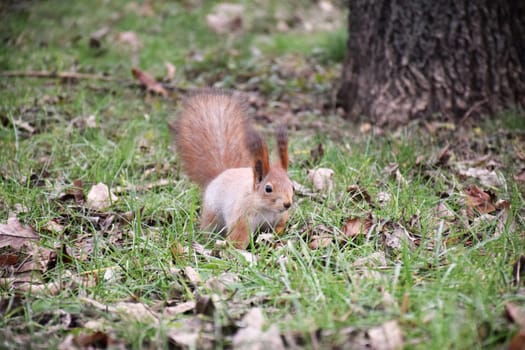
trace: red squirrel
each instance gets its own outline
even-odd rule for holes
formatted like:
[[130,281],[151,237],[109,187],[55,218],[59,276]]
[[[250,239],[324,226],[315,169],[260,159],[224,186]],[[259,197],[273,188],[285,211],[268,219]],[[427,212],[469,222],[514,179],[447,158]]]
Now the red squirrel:
[[279,127],[276,134],[279,162],[270,165],[267,146],[261,136],[254,128],[248,119],[245,105],[230,92],[210,89],[192,95],[184,101],[181,113],[170,127],[174,132],[175,145],[185,173],[204,190],[201,223],[201,229],[225,233],[227,238],[236,248],[245,249],[250,241],[250,236],[259,228],[265,230],[273,229],[278,233],[283,232],[293,200],[293,185],[287,173],[288,165],[288,136],[285,127]]

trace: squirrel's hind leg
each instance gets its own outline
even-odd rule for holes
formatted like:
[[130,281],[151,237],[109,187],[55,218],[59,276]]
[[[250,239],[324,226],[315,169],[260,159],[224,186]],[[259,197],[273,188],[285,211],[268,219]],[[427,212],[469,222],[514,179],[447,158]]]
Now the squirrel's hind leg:
[[219,221],[217,216],[215,212],[204,206],[203,211],[201,218],[201,224],[200,226],[201,230],[213,231],[217,230],[219,225]]
[[249,225],[247,219],[242,217],[237,220],[233,226],[229,228],[229,233],[228,231],[227,239],[238,249],[246,249],[249,243],[250,239],[250,234]]

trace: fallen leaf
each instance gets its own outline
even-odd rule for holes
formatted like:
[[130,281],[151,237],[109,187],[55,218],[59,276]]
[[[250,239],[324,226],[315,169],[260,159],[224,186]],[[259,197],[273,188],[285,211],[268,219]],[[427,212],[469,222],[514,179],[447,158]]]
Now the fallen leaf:
[[25,245],[30,241],[38,241],[39,237],[32,227],[28,225],[22,225],[19,220],[15,217],[9,217],[6,224],[0,224],[0,248],[8,246],[17,251],[18,251]]
[[393,350],[402,349],[404,345],[403,338],[403,333],[396,320],[391,320],[393,321],[388,321],[379,326],[372,328],[368,330],[368,334],[370,342],[370,348],[376,350]]
[[164,314],[168,315],[173,316],[186,313],[189,311],[195,310],[196,306],[196,302],[194,301],[188,301],[176,305],[174,306],[165,307],[163,310]]
[[207,295],[197,295],[196,298],[196,303],[195,310],[197,314],[200,314],[208,316],[213,316],[215,312],[216,308],[214,303],[211,297]]
[[472,167],[465,169],[458,165],[458,173],[463,176],[468,177],[474,178],[478,179],[483,186],[497,188],[503,186],[505,183],[504,178],[493,170],[489,170],[484,168],[474,168]]
[[346,238],[351,238],[355,237],[359,235],[366,235],[369,231],[373,224],[373,218],[370,212],[366,218],[355,217],[357,218],[348,218],[346,222],[341,229]]
[[201,335],[204,331],[205,326],[205,322],[199,317],[193,317],[179,321],[178,321],[175,327],[172,327],[167,330],[167,335],[171,342],[180,347],[192,349],[203,348],[214,348],[206,344],[202,344],[203,339],[202,339]]
[[397,183],[403,185],[407,185],[408,183],[404,177],[401,173],[399,169],[399,164],[396,163],[392,163],[383,169],[383,173],[384,172],[395,179]]
[[163,96],[164,97],[168,96],[168,92],[164,88],[153,76],[148,73],[141,70],[136,67],[132,68],[132,73],[135,78],[146,88],[146,90]]
[[225,3],[216,5],[212,13],[211,13],[206,16],[206,20],[208,27],[218,34],[224,34],[241,30],[243,26],[242,14],[244,13],[244,6],[239,4]]
[[313,250],[327,247],[332,244],[334,236],[333,234],[323,234],[319,235],[313,235],[309,244],[310,249],[314,249]]
[[362,123],[359,127],[359,131],[361,134],[365,134],[370,132],[372,129],[372,125],[370,123],[366,122],[367,123]]
[[243,318],[241,321],[241,325],[245,327],[239,329],[232,339],[234,349],[250,349],[254,350],[263,349],[270,349],[274,350],[285,349],[280,333],[279,329],[276,324],[272,324],[267,330],[263,331],[265,321],[261,308],[252,308]]
[[86,205],[91,209],[96,210],[102,210],[110,206],[114,202],[118,200],[118,197],[114,195],[115,194],[109,190],[108,186],[103,183],[99,183],[93,186],[88,193]]
[[118,34],[117,39],[118,42],[127,45],[131,48],[132,51],[137,51],[142,47],[142,43],[136,33],[131,31],[126,31]]
[[195,269],[190,266],[185,266],[184,269],[184,273],[185,275],[188,279],[190,283],[194,286],[200,285],[202,282],[202,280],[199,274]]
[[409,248],[414,248],[414,240],[404,226],[398,223],[392,223],[383,226],[383,230],[381,231],[384,241],[385,247],[391,249],[397,250],[401,249],[404,242]]
[[505,305],[505,309],[507,317],[513,322],[521,328],[525,330],[525,308],[519,306],[511,302],[507,302]]
[[166,80],[171,81],[175,79],[176,73],[176,66],[169,62],[164,62],[164,65],[166,69]]
[[380,207],[384,207],[389,203],[391,199],[391,195],[389,193],[385,192],[379,192],[377,195],[377,201]]
[[519,173],[514,176],[514,179],[519,182],[525,182],[525,168],[522,168]]
[[347,187],[347,191],[350,195],[352,200],[356,200],[359,201],[364,200],[373,207],[375,206],[373,201],[370,195],[367,190],[362,187],[358,185],[351,185]]
[[469,216],[473,216],[474,212],[483,214],[490,213],[496,210],[496,209],[492,202],[490,195],[475,185],[472,185],[465,190],[466,195],[466,199],[467,211]]
[[319,191],[331,191],[333,188],[333,182],[334,170],[327,168],[320,168],[316,169],[308,170],[307,180],[313,183],[314,188]]
[[110,30],[109,27],[102,27],[91,34],[89,40],[89,47],[91,48],[95,48],[97,49],[102,47],[102,39],[108,34]]

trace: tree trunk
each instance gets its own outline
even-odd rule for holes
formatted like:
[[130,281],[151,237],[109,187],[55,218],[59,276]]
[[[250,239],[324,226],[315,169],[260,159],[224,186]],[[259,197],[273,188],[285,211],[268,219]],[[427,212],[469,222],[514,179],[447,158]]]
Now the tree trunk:
[[457,120],[487,114],[493,114],[507,108],[525,107],[525,0],[481,0],[477,1],[461,0],[350,0],[348,49],[343,71],[342,85],[338,93],[338,103],[345,109],[347,117],[354,120],[363,116],[378,124],[402,124],[417,118],[429,118],[435,116]]

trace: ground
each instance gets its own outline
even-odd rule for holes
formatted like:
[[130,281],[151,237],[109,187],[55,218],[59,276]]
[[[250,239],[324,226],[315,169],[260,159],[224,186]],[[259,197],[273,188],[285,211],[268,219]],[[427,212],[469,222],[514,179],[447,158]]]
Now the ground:
[[[525,123],[523,113],[513,111],[479,121],[444,122],[433,117],[390,131],[365,123],[351,124],[342,120],[334,103],[345,49],[345,8],[340,1],[244,1],[228,5],[197,1],[49,1],[10,1],[0,4],[0,248],[0,348],[255,348],[361,348],[394,349],[496,348],[522,345],[525,332],[524,237]],[[282,235],[258,235],[245,253],[232,248],[221,237],[204,234],[198,228],[201,201],[199,190],[181,172],[168,127],[184,95],[209,85],[243,92],[258,128],[269,138],[275,124],[287,124],[290,135],[290,176],[297,184],[291,219]]]

